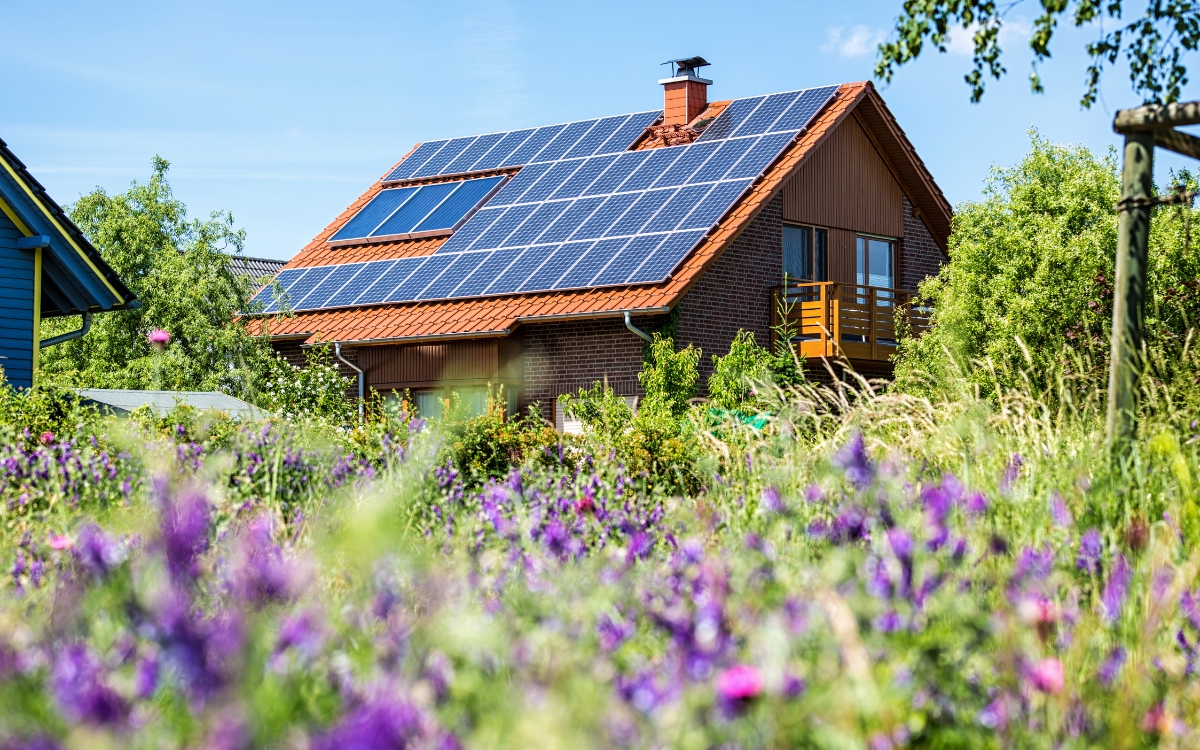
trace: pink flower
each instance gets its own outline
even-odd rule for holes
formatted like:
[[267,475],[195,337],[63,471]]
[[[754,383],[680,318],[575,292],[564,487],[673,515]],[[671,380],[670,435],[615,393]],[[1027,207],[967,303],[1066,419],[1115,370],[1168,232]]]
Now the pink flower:
[[171,338],[170,333],[162,329],[154,329],[149,334],[147,338],[148,341],[156,350],[163,351]]
[[724,671],[718,678],[717,685],[718,694],[726,700],[732,701],[752,698],[761,694],[763,687],[763,677],[755,667],[747,665],[738,665]]
[[1050,694],[1055,694],[1061,691],[1064,685],[1064,674],[1062,666],[1058,659],[1053,657],[1048,657],[1039,662],[1029,671],[1028,675],[1033,687],[1042,692]]
[[69,537],[62,535],[51,535],[49,543],[52,548],[56,550],[62,550],[70,548],[73,544]]
[[55,439],[55,435],[51,432],[47,431],[40,435],[39,440],[42,444],[47,445],[53,443]]

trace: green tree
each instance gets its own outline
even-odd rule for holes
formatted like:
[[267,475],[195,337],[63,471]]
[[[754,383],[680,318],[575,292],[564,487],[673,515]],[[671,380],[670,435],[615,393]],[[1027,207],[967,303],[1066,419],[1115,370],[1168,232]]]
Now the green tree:
[[[1090,60],[1085,73],[1085,90],[1080,104],[1087,109],[1097,100],[1099,82],[1106,66],[1112,66],[1123,56],[1129,64],[1132,88],[1146,103],[1177,101],[1188,76],[1181,59],[1200,45],[1200,3],[1195,0],[1147,0],[1142,15],[1126,22],[1124,14],[1130,4],[1122,0],[1040,0],[1041,14],[1035,19],[1028,44],[1034,56],[1030,76],[1031,90],[1041,93],[1043,88],[1037,65],[1050,57],[1052,37],[1060,22],[1065,20],[1077,27],[1097,26],[1099,36],[1085,47]],[[964,77],[971,90],[972,101],[979,101],[985,90],[985,75],[998,80],[1006,71],[1001,61],[1000,33],[1007,14],[1024,1],[998,2],[994,0],[905,0],[902,12],[895,22],[895,38],[880,45],[876,77],[889,82],[899,67],[920,57],[927,43],[945,54],[950,35],[956,28],[972,35],[974,51],[972,70]]]
[[702,351],[691,345],[677,352],[672,338],[664,338],[655,332],[650,348],[650,353],[643,370],[638,376],[646,395],[643,404],[653,409],[661,408],[674,417],[682,416],[689,408],[689,400],[697,395],[699,378],[698,363]]
[[[254,282],[232,273],[227,253],[241,253],[246,232],[235,228],[233,217],[227,212],[213,212],[207,220],[189,219],[185,205],[173,197],[167,178],[168,161],[155,156],[150,180],[132,183],[128,191],[112,196],[99,187],[79,199],[70,209],[70,216],[137,296],[142,308],[98,315],[88,336],[44,350],[40,364],[46,381],[72,386],[146,389],[219,390],[243,397],[252,397],[274,360],[268,343],[234,320],[236,313],[247,308]],[[147,342],[147,334],[158,327],[169,332],[172,338],[165,352],[157,353]],[[45,336],[78,326],[78,321],[48,321],[42,330]]]
[[[932,375],[934,382],[946,383],[960,370],[985,392],[1013,385],[1021,373],[1036,380],[1053,372],[1068,356],[1083,355],[1097,375],[1103,377],[1111,318],[1111,287],[1116,246],[1117,217],[1111,208],[1119,195],[1119,173],[1114,152],[1100,159],[1083,147],[1052,144],[1032,131],[1030,153],[1015,167],[992,170],[981,201],[957,206],[950,243],[950,261],[938,276],[920,285],[921,295],[934,303],[933,329],[921,338],[900,343],[895,376],[910,387]],[[1200,265],[1190,249],[1190,209],[1160,208],[1151,226],[1148,322],[1148,340],[1185,339],[1200,310],[1196,286]],[[995,367],[995,375],[980,364],[989,362]],[[1194,181],[1187,173],[1177,176],[1185,182]]]

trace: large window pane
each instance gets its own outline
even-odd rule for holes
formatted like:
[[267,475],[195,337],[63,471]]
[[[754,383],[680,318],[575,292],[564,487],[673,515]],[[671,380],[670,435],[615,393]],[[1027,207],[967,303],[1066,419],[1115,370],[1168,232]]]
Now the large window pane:
[[813,229],[809,227],[802,227],[783,225],[783,268],[789,282],[800,279],[809,280],[813,279],[812,268]]
[[483,415],[487,411],[488,401],[488,390],[485,386],[477,388],[466,388],[458,389],[454,392],[457,397],[457,407],[460,413],[456,416],[463,418],[472,418]]
[[828,281],[828,266],[827,255],[828,233],[826,229],[815,229],[815,241],[813,249],[813,261],[812,278],[817,281]]
[[892,242],[875,239],[869,239],[869,258],[868,262],[870,285],[874,286],[892,288],[894,284]]
[[417,391],[414,396],[416,410],[419,416],[428,420],[439,420],[443,417],[444,401],[444,391],[440,389]]

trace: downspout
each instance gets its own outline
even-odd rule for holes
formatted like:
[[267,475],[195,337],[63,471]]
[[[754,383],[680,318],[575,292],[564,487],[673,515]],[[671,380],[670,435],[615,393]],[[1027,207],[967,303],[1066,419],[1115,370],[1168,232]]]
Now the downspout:
[[87,334],[90,329],[92,322],[92,312],[84,312],[82,315],[82,327],[75,331],[73,331],[40,341],[39,349],[45,348],[76,339],[80,338]]
[[341,353],[341,342],[335,342],[335,347],[334,352],[335,358],[356,372],[358,381],[358,396],[359,402],[358,409],[360,420],[364,414],[364,374],[363,370],[343,357]]
[[653,343],[652,337],[645,332],[633,325],[631,318],[631,312],[627,310],[628,311],[624,311],[624,320],[626,328],[641,338],[647,341]]

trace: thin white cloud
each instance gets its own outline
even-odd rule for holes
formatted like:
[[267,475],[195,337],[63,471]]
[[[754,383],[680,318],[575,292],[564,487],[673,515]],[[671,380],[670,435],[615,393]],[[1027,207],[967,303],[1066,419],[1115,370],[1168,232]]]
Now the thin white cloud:
[[469,119],[474,122],[486,122],[491,129],[510,121],[525,109],[527,97],[523,47],[528,33],[520,21],[519,11],[508,3],[497,0],[469,0],[460,7],[458,28],[453,44],[458,68],[463,78],[470,82],[472,101],[466,109]]
[[[1021,17],[1006,19],[1001,27],[999,38],[1001,48],[1006,50],[1026,44],[1033,30],[1032,23]],[[974,55],[974,36],[978,28],[978,24],[973,24],[967,28],[957,27],[950,30],[946,46],[949,53],[969,57]]]
[[883,30],[871,28],[862,24],[849,28],[844,26],[826,27],[826,42],[820,46],[821,51],[828,53],[835,53],[842,57],[850,58],[873,54],[877,46],[886,38],[886,34]]

